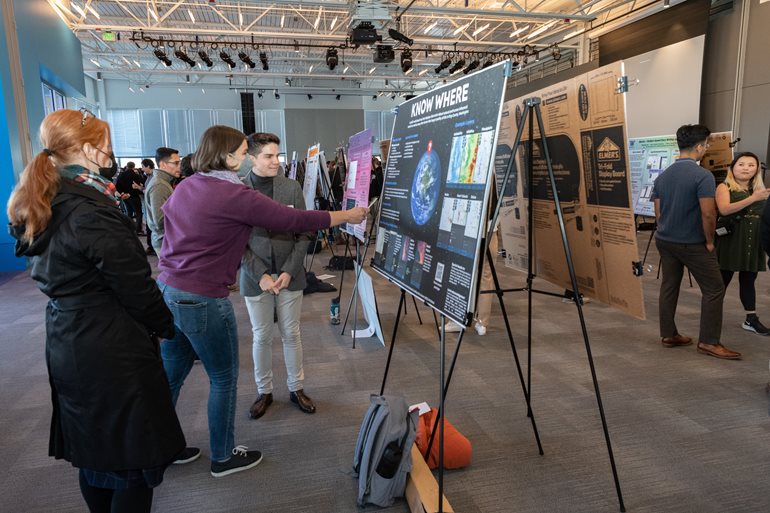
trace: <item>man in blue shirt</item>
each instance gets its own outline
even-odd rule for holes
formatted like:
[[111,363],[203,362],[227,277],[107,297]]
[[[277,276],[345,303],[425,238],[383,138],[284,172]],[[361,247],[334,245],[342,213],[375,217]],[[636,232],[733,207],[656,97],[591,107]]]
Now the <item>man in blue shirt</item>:
[[657,224],[656,245],[660,254],[662,275],[659,302],[659,311],[661,342],[666,347],[690,346],[692,339],[679,333],[674,320],[684,267],[688,268],[698,284],[702,292],[700,331],[697,347],[698,352],[722,359],[741,359],[741,354],[726,348],[720,342],[722,322],[722,312],[725,289],[714,249],[714,241],[717,213],[715,198],[715,181],[712,174],[698,165],[709,147],[708,140],[711,132],[707,127],[700,125],[684,125],[677,130],[677,142],[680,152],[680,158],[665,170],[655,181],[652,196],[654,201]]

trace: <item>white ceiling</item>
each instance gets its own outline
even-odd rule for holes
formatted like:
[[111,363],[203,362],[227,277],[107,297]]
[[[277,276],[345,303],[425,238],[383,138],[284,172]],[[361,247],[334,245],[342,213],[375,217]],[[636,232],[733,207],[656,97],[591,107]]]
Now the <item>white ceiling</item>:
[[[553,59],[553,51],[558,45],[561,61],[553,66],[569,67],[579,58],[578,51],[596,31],[661,7],[662,0],[360,0],[356,1],[214,0],[48,0],[49,4],[81,40],[86,73],[92,76],[162,86],[191,83],[209,86],[306,91],[329,89],[355,94],[370,94],[374,91],[422,91],[451,78],[448,68],[437,74],[435,69],[443,59],[450,58],[453,64],[464,58],[466,66],[478,58],[481,64],[510,57],[523,62],[522,53],[528,57],[524,70]],[[373,21],[384,44],[395,46],[395,60],[389,64],[373,63],[373,47],[351,45],[348,33],[362,21]],[[387,29],[394,29],[414,40],[411,46],[413,70],[405,74],[400,64],[401,53],[410,46],[390,38]],[[331,71],[325,61],[329,47],[337,48],[339,64]],[[179,49],[197,62],[194,68],[173,55]],[[215,65],[210,68],[202,63],[197,51],[204,50]],[[171,60],[171,66],[164,65],[153,53],[158,48]],[[245,53],[257,65],[252,69],[238,59],[239,52]],[[222,51],[227,52],[237,66],[233,69],[219,58]],[[259,56],[264,51],[270,69],[264,72]],[[113,43],[103,40],[109,31],[117,39]],[[462,76],[462,68],[452,76]]]

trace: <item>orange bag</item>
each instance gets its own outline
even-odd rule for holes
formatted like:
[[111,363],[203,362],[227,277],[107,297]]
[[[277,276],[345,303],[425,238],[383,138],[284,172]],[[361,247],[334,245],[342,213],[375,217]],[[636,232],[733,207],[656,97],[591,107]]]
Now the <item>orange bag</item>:
[[[444,468],[451,469],[461,468],[470,464],[472,451],[472,447],[470,441],[455,428],[448,420],[444,419]],[[426,458],[427,447],[430,439],[431,432],[439,411],[435,407],[429,412],[424,414],[419,417],[415,442],[420,452],[426,460],[430,469],[438,468],[438,458],[439,446],[438,439],[439,433],[437,432],[431,447],[430,457]]]

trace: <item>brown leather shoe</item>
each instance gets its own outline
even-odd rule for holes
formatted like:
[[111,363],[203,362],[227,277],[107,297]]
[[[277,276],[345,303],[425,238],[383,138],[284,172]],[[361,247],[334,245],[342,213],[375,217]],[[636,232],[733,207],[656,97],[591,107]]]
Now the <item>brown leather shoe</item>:
[[311,399],[300,389],[295,392],[290,392],[290,401],[298,405],[299,409],[306,413],[310,414],[315,413],[316,408]]
[[734,360],[741,359],[741,353],[730,350],[719,344],[707,344],[702,342],[698,342],[697,347],[698,352],[721,359],[729,359]]
[[271,392],[267,394],[259,394],[250,409],[249,413],[251,419],[257,419],[264,415],[267,409],[273,402],[273,396]]
[[661,340],[662,345],[666,347],[675,347],[686,346],[692,344],[692,338],[688,337],[677,334],[671,337],[663,337]]

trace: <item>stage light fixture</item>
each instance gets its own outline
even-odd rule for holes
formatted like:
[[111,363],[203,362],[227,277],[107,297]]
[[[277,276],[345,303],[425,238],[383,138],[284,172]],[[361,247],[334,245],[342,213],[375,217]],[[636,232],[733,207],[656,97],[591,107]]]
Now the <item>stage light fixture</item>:
[[413,63],[411,50],[406,49],[402,51],[400,61],[401,59],[401,68],[404,73],[408,72],[412,67]]
[[263,93],[260,89],[257,94],[260,99],[263,97]]
[[404,43],[410,46],[414,44],[414,40],[396,30],[392,28],[388,30],[389,36],[393,39]]
[[249,66],[252,70],[257,65],[253,62],[248,54],[242,51],[238,53],[238,55],[239,59],[244,63]]
[[196,62],[187,55],[184,50],[180,48],[176,50],[174,54],[176,58],[177,58],[191,66],[189,67],[194,67],[196,66]]
[[446,58],[434,70],[436,74],[440,74],[444,69],[448,68],[451,64],[451,59],[447,58]]
[[375,101],[377,100],[378,96],[375,94],[372,95],[372,100]]
[[168,57],[164,51],[157,47],[154,51],[154,55],[162,62],[167,66],[171,67],[172,63],[171,61]]
[[334,70],[338,63],[339,62],[337,49],[333,48],[328,48],[326,54],[326,63],[330,70]]
[[492,58],[490,58],[482,65],[482,69],[488,68],[494,64],[494,62]]
[[341,95],[339,94],[336,95],[336,100],[339,101],[341,100]]
[[465,59],[462,58],[456,62],[449,70],[450,75],[455,73],[464,67],[466,63]]
[[204,50],[199,50],[198,55],[203,62],[210,68],[214,66],[213,62]]
[[561,57],[561,53],[560,50],[558,46],[555,46],[552,50],[552,56],[553,60],[558,61],[559,61]]
[[220,51],[220,59],[224,62],[229,65],[230,68],[235,68],[236,64],[226,52],[222,51],[221,53]]
[[312,100],[313,98],[314,97],[310,94],[307,94],[307,96],[308,100]]
[[670,0],[663,0],[663,8],[669,8],[670,6]]
[[464,74],[468,74],[470,73],[479,67],[480,63],[478,59],[474,59],[463,71]]
[[280,99],[280,94],[276,91],[278,90],[274,90],[274,96],[276,100]]
[[260,52],[259,57],[262,67],[264,71],[268,71],[269,69],[268,58],[266,52]]

